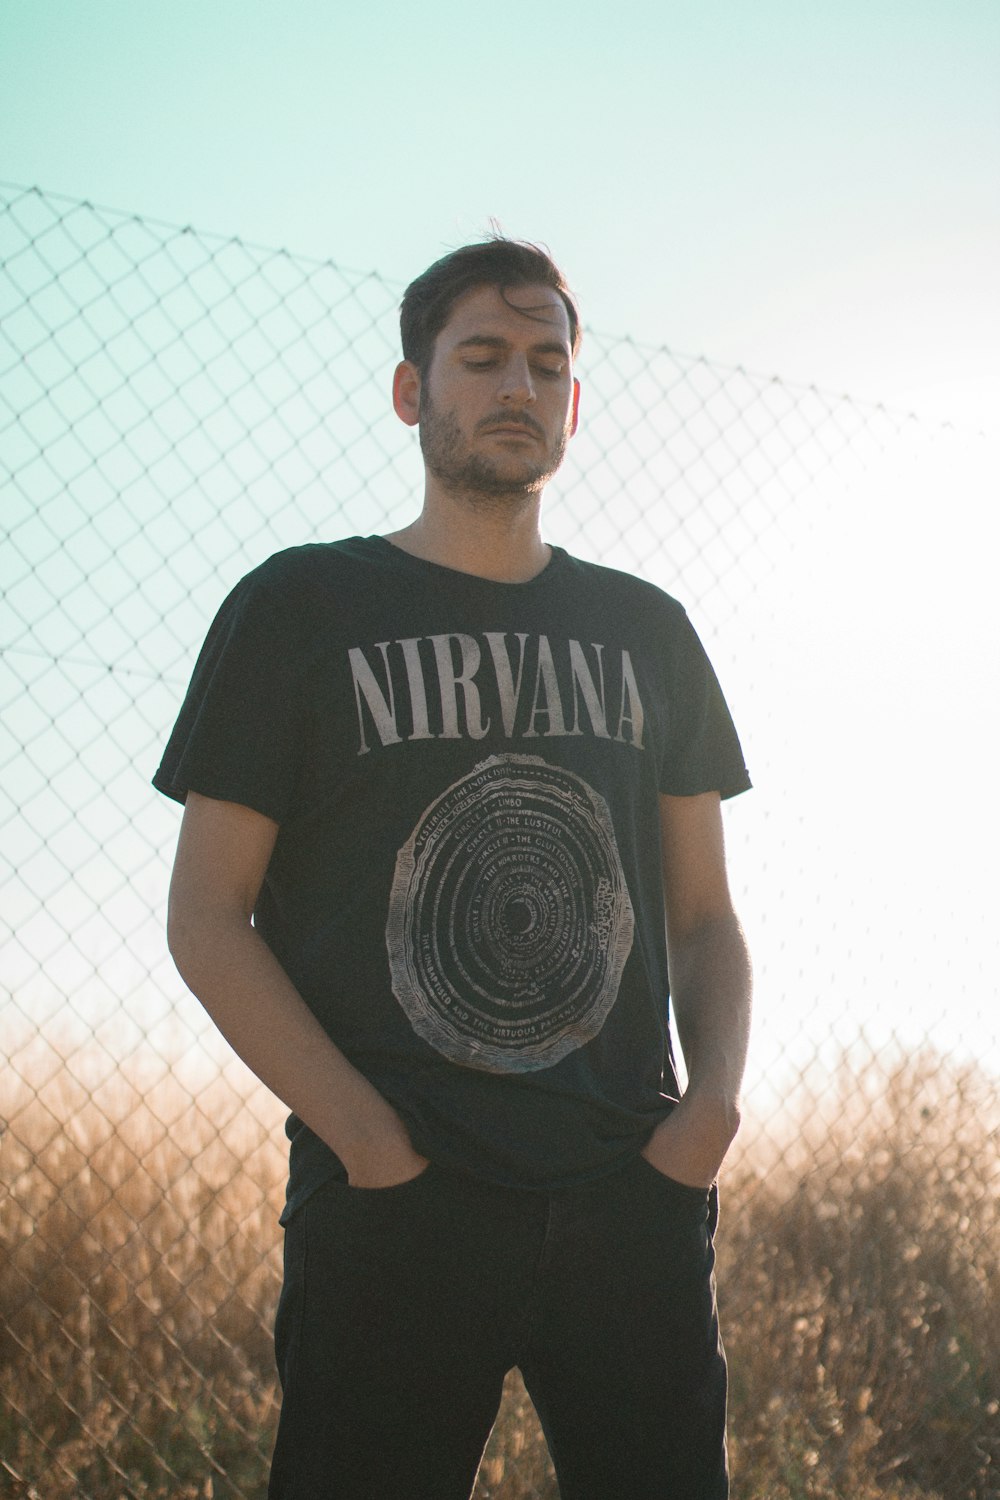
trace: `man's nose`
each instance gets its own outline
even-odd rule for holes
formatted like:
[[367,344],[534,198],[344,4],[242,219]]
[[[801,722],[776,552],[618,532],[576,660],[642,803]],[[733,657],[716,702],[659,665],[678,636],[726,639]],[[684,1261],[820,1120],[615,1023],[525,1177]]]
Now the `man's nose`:
[[526,404],[536,400],[536,391],[527,359],[514,356],[506,362],[500,389],[500,398],[511,404]]

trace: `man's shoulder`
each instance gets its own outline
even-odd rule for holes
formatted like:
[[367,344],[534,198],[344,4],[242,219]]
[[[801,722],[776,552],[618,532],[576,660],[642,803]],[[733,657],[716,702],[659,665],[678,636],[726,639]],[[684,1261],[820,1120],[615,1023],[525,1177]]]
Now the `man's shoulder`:
[[266,610],[294,617],[309,615],[315,606],[350,605],[352,598],[362,599],[372,593],[383,564],[379,538],[357,536],[329,542],[301,544],[278,551],[246,573],[233,590],[230,599],[238,604],[259,604]]
[[602,594],[608,602],[614,602],[622,607],[646,611],[678,621],[686,619],[687,612],[683,604],[659,585],[634,573],[577,557],[566,552],[566,573],[583,586]]
[[371,544],[378,539],[356,536],[329,542],[300,544],[274,553],[247,574],[242,582],[274,592],[281,592],[305,588],[314,583],[327,584],[332,578],[351,575],[373,559],[374,549]]
[[371,570],[373,549],[369,545],[375,538],[353,537],[327,543],[308,543],[286,548],[274,553],[244,575],[231,590],[216,616],[215,629],[228,628],[231,621],[254,622],[256,629],[294,643],[306,639],[329,622],[351,616],[378,590]]

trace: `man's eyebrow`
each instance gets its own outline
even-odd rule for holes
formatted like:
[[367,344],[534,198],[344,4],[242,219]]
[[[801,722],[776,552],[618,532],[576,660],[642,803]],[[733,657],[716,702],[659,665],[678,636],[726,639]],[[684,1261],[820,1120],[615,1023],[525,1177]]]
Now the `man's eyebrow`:
[[[473,346],[503,350],[511,347],[510,341],[500,336],[483,334],[473,334],[455,345],[456,350]],[[545,340],[530,345],[530,352],[534,353],[558,355],[565,358],[569,357],[571,352],[568,342],[553,340]]]

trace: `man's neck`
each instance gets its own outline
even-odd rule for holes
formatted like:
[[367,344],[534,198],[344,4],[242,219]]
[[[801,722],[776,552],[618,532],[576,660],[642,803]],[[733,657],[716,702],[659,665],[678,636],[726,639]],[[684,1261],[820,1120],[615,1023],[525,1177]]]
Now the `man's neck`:
[[464,502],[447,497],[427,497],[421,515],[410,525],[386,536],[386,540],[412,555],[461,572],[498,582],[520,583],[530,581],[546,568],[552,551],[542,540],[539,528],[540,496],[527,497],[520,505],[516,499],[489,504]]

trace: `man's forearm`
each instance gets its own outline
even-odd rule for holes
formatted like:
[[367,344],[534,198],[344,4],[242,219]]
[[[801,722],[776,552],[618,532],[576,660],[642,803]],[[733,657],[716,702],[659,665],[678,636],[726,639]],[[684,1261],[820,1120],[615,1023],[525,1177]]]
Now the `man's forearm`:
[[751,1011],[752,973],[746,940],[736,915],[713,918],[670,946],[671,1003],[688,1074],[688,1092],[716,1101],[737,1111],[748,1046]]
[[171,917],[170,947],[179,971],[243,1062],[342,1159],[352,1180],[371,1187],[412,1176],[419,1163],[400,1118],[379,1092],[354,1068],[321,1027],[269,949],[242,914],[225,912]]
[[671,942],[669,953],[672,1000],[677,1028],[688,1071],[688,1085],[677,1108],[661,1122],[645,1146],[644,1154],[661,1171],[691,1185],[706,1186],[713,1181],[740,1125],[739,1097],[747,1050],[751,1004],[751,970],[747,947],[739,922],[733,914],[707,920],[682,939]]

